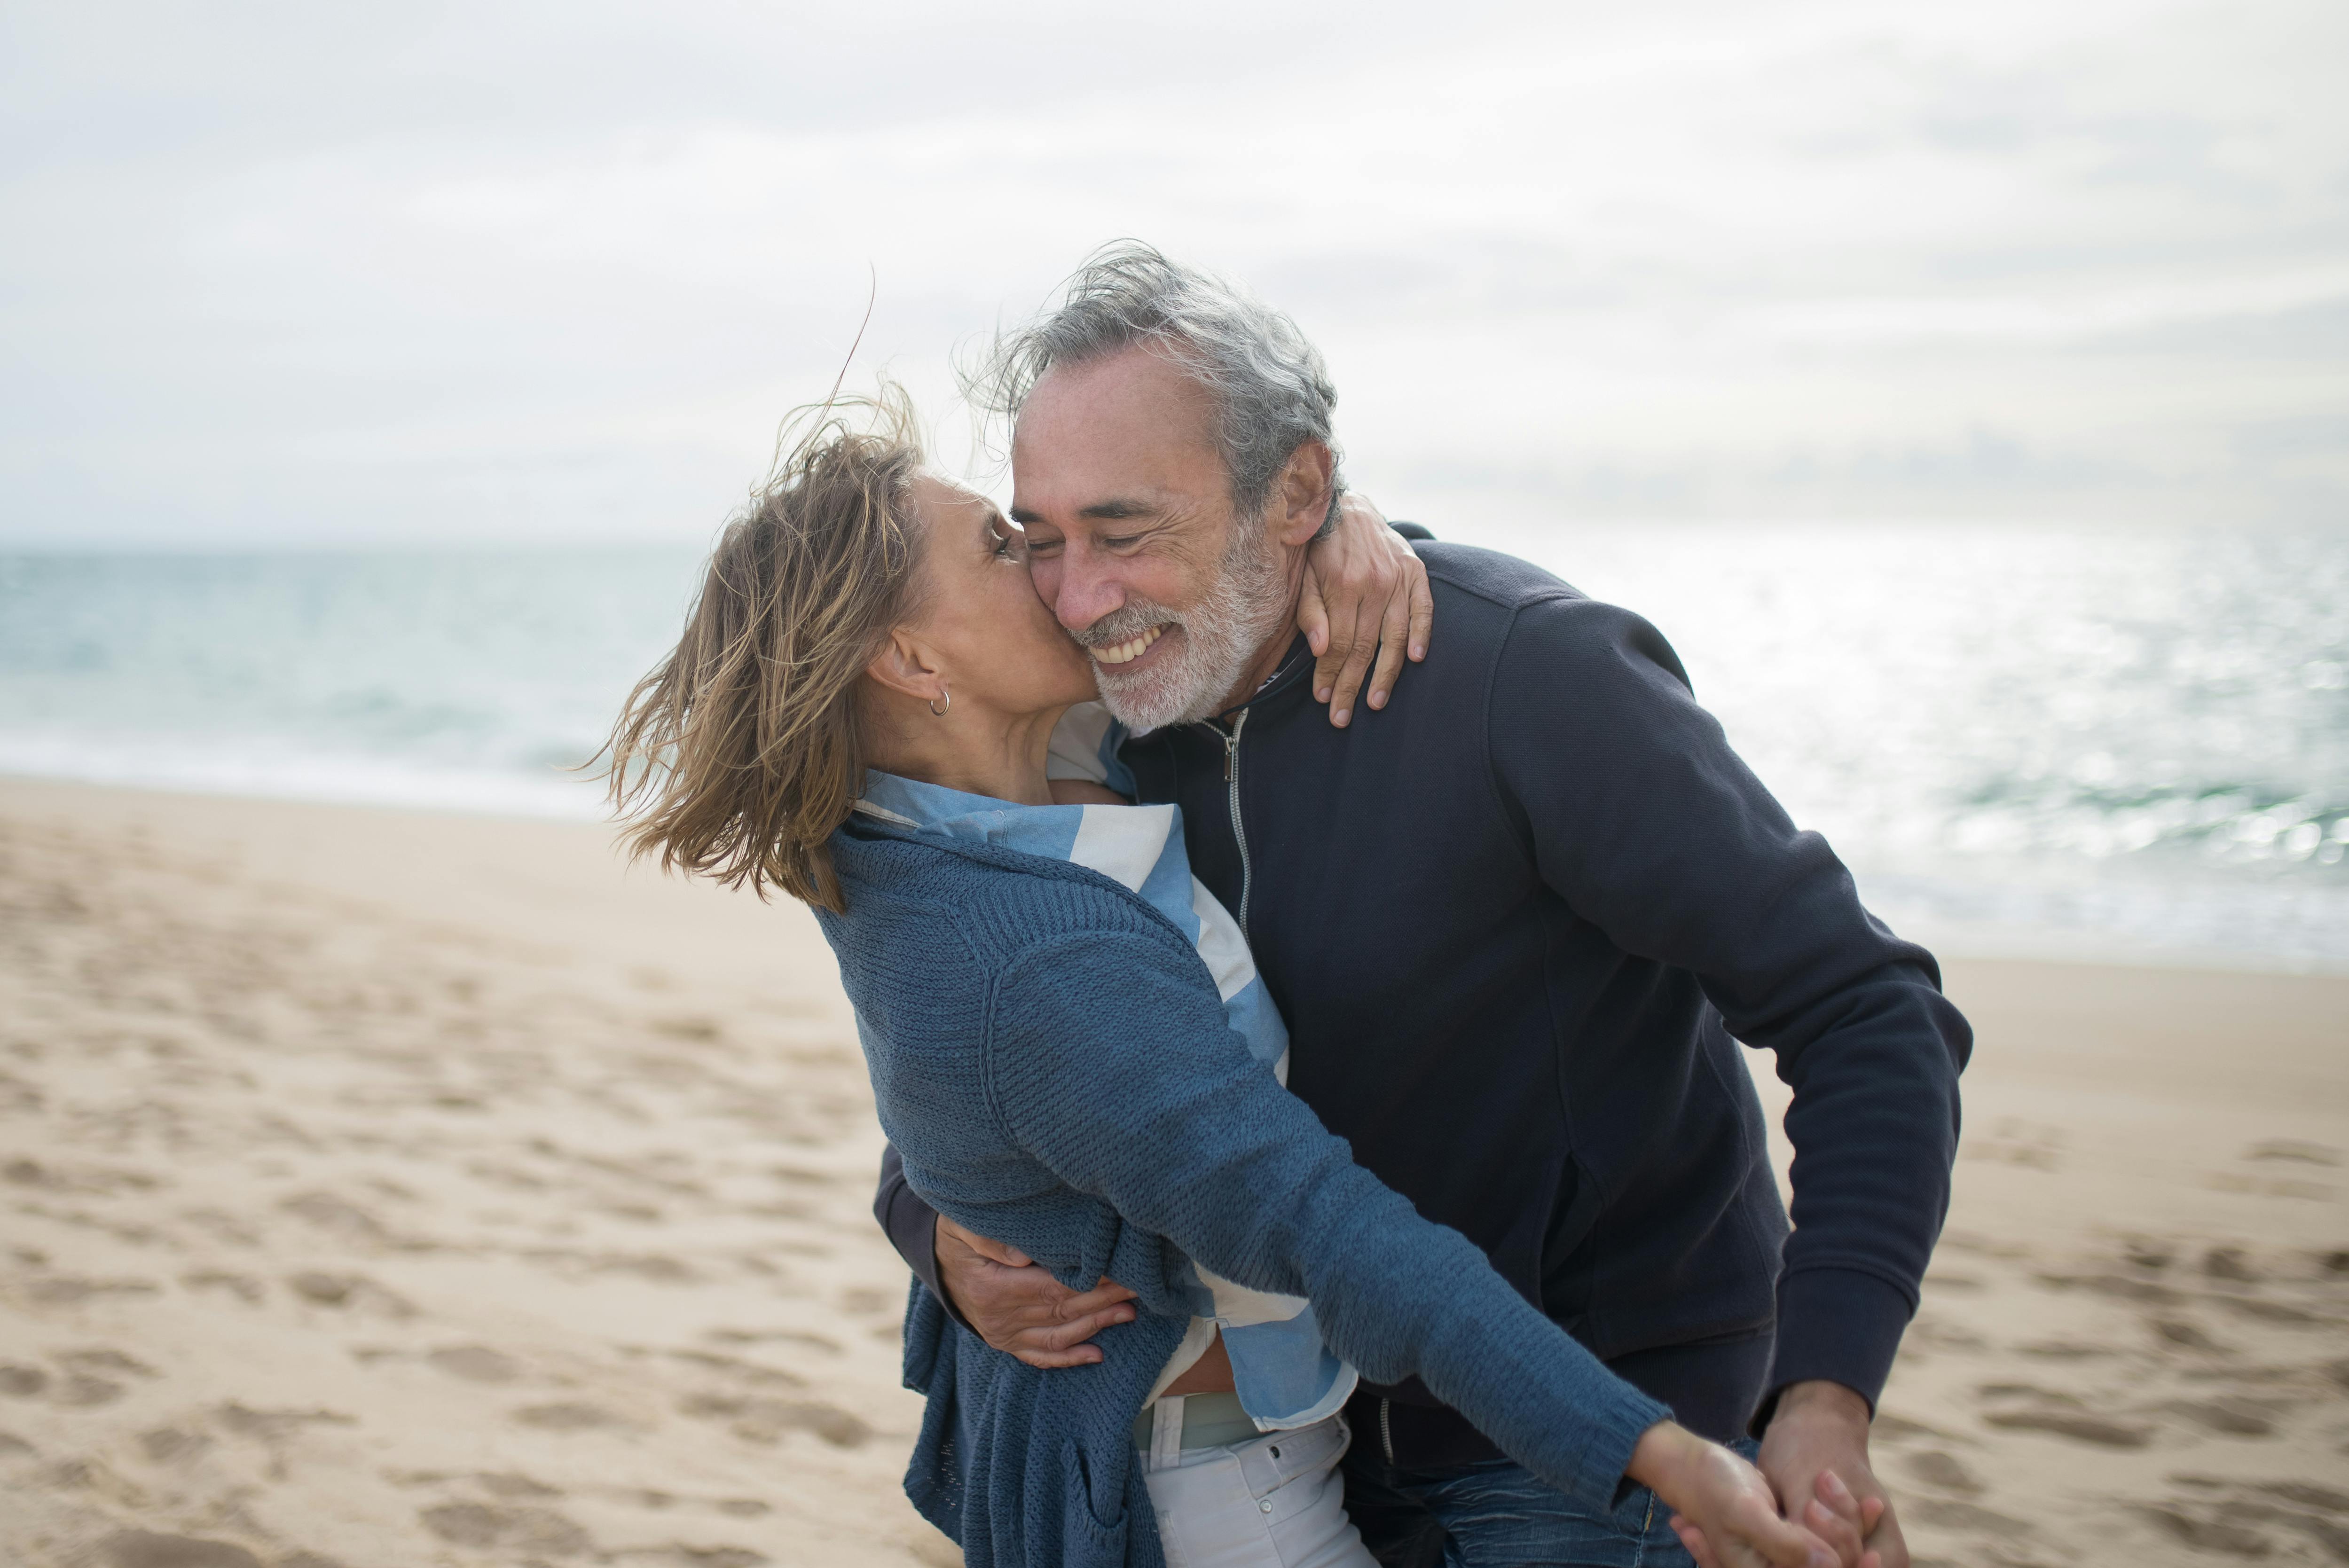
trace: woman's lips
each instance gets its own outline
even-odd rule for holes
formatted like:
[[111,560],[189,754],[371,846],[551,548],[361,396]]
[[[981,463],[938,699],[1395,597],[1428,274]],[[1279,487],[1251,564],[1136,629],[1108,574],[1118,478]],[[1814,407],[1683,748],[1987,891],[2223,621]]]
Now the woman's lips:
[[1095,646],[1090,649],[1092,657],[1102,665],[1119,665],[1132,662],[1150,648],[1168,628],[1168,623],[1150,628],[1129,641],[1107,647]]

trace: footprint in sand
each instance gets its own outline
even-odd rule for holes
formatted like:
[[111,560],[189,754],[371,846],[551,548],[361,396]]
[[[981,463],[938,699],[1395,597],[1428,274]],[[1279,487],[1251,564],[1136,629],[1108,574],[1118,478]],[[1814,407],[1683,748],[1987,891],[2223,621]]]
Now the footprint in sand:
[[252,1276],[217,1270],[202,1270],[181,1274],[180,1284],[191,1293],[218,1290],[233,1296],[248,1305],[260,1305],[265,1293],[263,1284]]
[[522,1408],[512,1412],[510,1418],[522,1425],[548,1431],[575,1431],[631,1427],[636,1424],[621,1415],[596,1406],[581,1403],[562,1402]]
[[323,1425],[357,1426],[357,1417],[323,1409],[297,1410],[256,1410],[233,1402],[212,1410],[212,1418],[223,1429],[234,1435],[256,1439],[265,1443],[277,1444],[298,1435],[305,1427]]
[[59,1353],[54,1358],[61,1364],[77,1370],[111,1373],[150,1378],[160,1376],[153,1368],[120,1351],[107,1346]]
[[2269,1556],[2274,1544],[2264,1533],[2242,1524],[2220,1519],[2199,1517],[2171,1506],[2148,1505],[2138,1508],[2139,1513],[2167,1535],[2197,1552],[2251,1558]]
[[57,1386],[54,1397],[59,1404],[74,1408],[90,1408],[109,1403],[122,1396],[125,1391],[124,1386],[112,1380],[82,1374],[75,1374],[65,1378]]
[[2302,1140],[2284,1139],[2261,1141],[2248,1147],[2242,1158],[2250,1161],[2272,1161],[2302,1163],[2324,1167],[2340,1167],[2344,1162],[2344,1151],[2328,1146]]
[[2232,1354],[2231,1348],[2214,1339],[2199,1326],[2182,1318],[2163,1317],[2148,1319],[2146,1326],[2164,1344],[2207,1354],[2220,1355]]
[[400,1296],[363,1275],[309,1271],[288,1276],[285,1283],[297,1296],[316,1305],[336,1309],[355,1309],[398,1318],[415,1316],[416,1308]]
[[2163,1532],[2206,1552],[2253,1556],[2266,1555],[2271,1542],[2257,1527],[2275,1524],[2310,1539],[2338,1561],[2349,1562],[2349,1495],[2331,1487],[2302,1481],[2251,1483],[2200,1475],[2177,1475],[2170,1481],[2199,1494],[2191,1498],[2173,1496],[2141,1510]]
[[212,1446],[212,1439],[201,1434],[191,1433],[170,1428],[163,1428],[142,1433],[139,1439],[141,1451],[150,1463],[164,1464],[183,1462],[199,1456]]
[[433,1350],[427,1357],[428,1362],[438,1370],[466,1380],[489,1384],[508,1384],[519,1379],[523,1371],[521,1363],[501,1351],[480,1346],[461,1346]]
[[2263,1274],[2252,1265],[2243,1249],[2236,1246],[2215,1246],[2206,1252],[2202,1270],[2209,1278],[2230,1283],[2257,1284],[2264,1278]]
[[679,1402],[679,1413],[696,1418],[727,1420],[733,1434],[748,1441],[771,1445],[788,1431],[809,1431],[836,1448],[856,1448],[872,1437],[872,1429],[859,1416],[819,1401],[795,1401],[703,1394],[688,1397]]
[[1907,1516],[1920,1523],[1951,1531],[2013,1540],[2031,1535],[2031,1526],[2021,1521],[1969,1501],[1930,1498],[1919,1500],[1906,1509]]
[[657,1547],[632,1549],[614,1554],[624,1559],[657,1564],[669,1564],[676,1568],[761,1568],[771,1560],[762,1553],[745,1548],[727,1546],[699,1547],[674,1543]]
[[1926,1485],[1968,1497],[1978,1496],[1984,1491],[1983,1485],[1960,1460],[1946,1451],[1928,1450],[1906,1456],[1905,1466],[1909,1474]]
[[99,1556],[109,1568],[264,1568],[260,1559],[243,1547],[227,1542],[140,1531],[122,1531],[106,1538],[98,1546]]
[[286,1198],[278,1207],[326,1233],[356,1246],[376,1251],[403,1246],[412,1250],[418,1245],[399,1238],[370,1212],[329,1191],[309,1191]]
[[586,1530],[559,1512],[537,1507],[498,1507],[471,1502],[443,1504],[420,1511],[419,1518],[431,1533],[453,1545],[481,1549],[502,1549],[523,1553],[562,1557],[577,1556],[592,1549]]
[[97,1297],[110,1295],[131,1295],[159,1294],[161,1287],[154,1282],[136,1279],[98,1280],[59,1276],[33,1281],[26,1288],[26,1295],[36,1304],[46,1305],[75,1305]]
[[2182,1417],[2205,1430],[2226,1436],[2261,1438],[2271,1436],[2275,1429],[2275,1417],[2280,1405],[2237,1397],[2223,1397],[2209,1400],[2172,1402],[2163,1408]]
[[2111,1418],[2087,1410],[2076,1396],[2024,1384],[1995,1384],[1983,1386],[1981,1396],[1992,1401],[2028,1400],[2022,1408],[1991,1410],[1981,1417],[1984,1423],[1998,1429],[2037,1432],[2106,1448],[2134,1449],[2147,1446],[2154,1433],[2150,1426]]

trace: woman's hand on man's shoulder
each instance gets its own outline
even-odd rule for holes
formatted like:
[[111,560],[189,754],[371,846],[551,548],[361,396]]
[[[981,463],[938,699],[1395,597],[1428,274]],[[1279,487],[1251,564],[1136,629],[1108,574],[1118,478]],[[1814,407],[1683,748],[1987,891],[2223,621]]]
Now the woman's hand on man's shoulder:
[[1331,725],[1341,727],[1350,723],[1356,696],[1368,678],[1367,702],[1373,710],[1385,707],[1406,657],[1414,662],[1424,659],[1434,615],[1426,569],[1408,541],[1393,531],[1373,503],[1350,492],[1342,497],[1336,526],[1309,548],[1298,623],[1317,659],[1312,686],[1316,700],[1328,704]]

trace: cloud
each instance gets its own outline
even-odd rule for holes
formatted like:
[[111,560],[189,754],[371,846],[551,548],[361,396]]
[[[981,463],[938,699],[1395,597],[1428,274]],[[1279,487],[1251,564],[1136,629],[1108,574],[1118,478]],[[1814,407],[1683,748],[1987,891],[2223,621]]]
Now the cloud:
[[1090,7],[406,6],[15,8],[0,87],[8,244],[0,248],[0,542],[698,538],[763,465],[777,418],[831,385],[875,275],[880,291],[861,364],[903,375],[951,438],[954,346],[1033,304],[1092,244],[1130,232],[1245,277],[1297,315],[1332,357],[1356,481],[1431,517],[1487,506],[1706,514],[2323,516],[2349,500],[2349,452],[2321,431],[2349,387],[2337,321],[2349,306],[2349,115],[2323,80],[2349,23],[2323,4],[1989,3],[1926,12],[1802,0],[1775,5],[1293,7],[1220,4],[1167,17]]

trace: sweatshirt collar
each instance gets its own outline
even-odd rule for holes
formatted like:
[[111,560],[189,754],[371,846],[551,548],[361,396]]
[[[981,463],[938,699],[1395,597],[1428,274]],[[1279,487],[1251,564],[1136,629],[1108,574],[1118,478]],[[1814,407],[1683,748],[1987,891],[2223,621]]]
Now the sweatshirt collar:
[[1309,645],[1302,632],[1295,634],[1281,662],[1271,675],[1247,697],[1216,716],[1219,719],[1227,720],[1235,715],[1277,696],[1284,695],[1301,683],[1315,663]]

